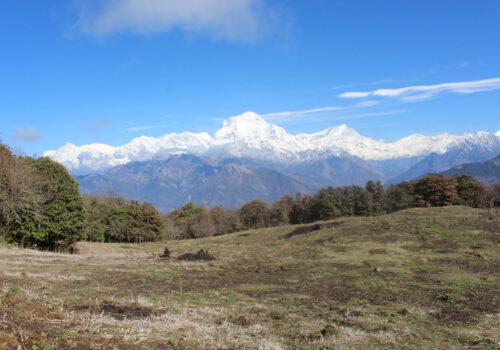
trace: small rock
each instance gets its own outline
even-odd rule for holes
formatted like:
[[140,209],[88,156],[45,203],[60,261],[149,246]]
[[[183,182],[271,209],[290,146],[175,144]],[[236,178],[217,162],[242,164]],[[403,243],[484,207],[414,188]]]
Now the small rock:
[[380,267],[376,267],[376,269],[375,267],[373,271],[376,272],[381,272],[382,270],[382,268]]

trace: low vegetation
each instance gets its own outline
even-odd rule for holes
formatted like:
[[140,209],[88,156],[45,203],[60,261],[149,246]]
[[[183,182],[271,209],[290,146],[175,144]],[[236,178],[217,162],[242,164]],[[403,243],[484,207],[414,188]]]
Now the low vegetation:
[[463,206],[446,206],[439,208],[414,208],[375,217],[350,217],[293,226],[285,225],[193,240],[181,240],[137,244],[80,242],[77,246],[81,254],[73,255],[27,250],[0,244],[0,349],[312,349],[500,349],[500,217],[498,209],[475,209]]

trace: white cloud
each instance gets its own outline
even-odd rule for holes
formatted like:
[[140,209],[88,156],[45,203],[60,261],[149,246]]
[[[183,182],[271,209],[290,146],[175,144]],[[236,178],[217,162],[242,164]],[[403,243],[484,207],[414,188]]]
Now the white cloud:
[[90,6],[90,1],[85,1],[87,5],[83,7],[77,25],[85,33],[96,36],[104,36],[120,32],[129,32],[135,34],[143,35],[166,32],[175,29],[190,33],[195,33],[214,38],[235,41],[254,41],[262,35],[266,28],[269,19],[273,16],[264,5],[262,0],[103,0],[97,5]]
[[346,98],[362,98],[370,96],[372,94],[369,92],[347,92],[340,94],[339,97]]
[[15,140],[25,142],[34,142],[39,140],[41,136],[40,135],[39,131],[33,127],[28,125],[25,129],[17,128],[14,129],[14,132],[12,138]]
[[337,97],[346,98],[386,97],[399,97],[407,101],[412,101],[428,99],[442,93],[447,93],[467,94],[500,89],[500,78],[494,78],[488,79],[474,81],[446,83],[433,85],[412,86],[395,89],[380,89],[372,91],[362,92],[346,92],[339,95]]

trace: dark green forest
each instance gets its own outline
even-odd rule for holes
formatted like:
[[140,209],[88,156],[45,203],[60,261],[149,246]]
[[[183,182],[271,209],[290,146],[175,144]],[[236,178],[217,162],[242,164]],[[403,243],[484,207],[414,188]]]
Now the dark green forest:
[[50,249],[84,240],[103,242],[131,242],[136,243],[169,239],[192,239],[226,234],[252,228],[270,227],[288,224],[298,224],[351,216],[375,216],[415,207],[463,205],[479,208],[500,207],[500,185],[486,188],[468,175],[458,175],[447,177],[437,174],[429,174],[422,178],[385,187],[379,182],[368,181],[365,187],[355,186],[323,188],[313,195],[286,196],[271,204],[258,200],[247,203],[239,209],[231,210],[221,207],[207,208],[190,203],[167,214],[160,214],[152,204],[126,200],[111,193],[106,196],[98,195],[80,195],[76,181],[61,164],[44,157],[36,158],[14,155],[8,147],[0,144],[0,240],[26,247]]

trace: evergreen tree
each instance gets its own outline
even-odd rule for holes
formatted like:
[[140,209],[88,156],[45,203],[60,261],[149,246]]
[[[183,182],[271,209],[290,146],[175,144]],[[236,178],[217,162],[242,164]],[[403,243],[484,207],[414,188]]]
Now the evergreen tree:
[[354,209],[354,216],[368,216],[372,215],[372,209],[370,203],[370,198],[367,192],[361,187],[356,185],[351,187],[353,191]]
[[334,189],[330,187],[331,188],[320,190],[312,199],[310,205],[310,214],[309,221],[326,220],[330,220],[334,218],[339,216],[340,212],[337,207],[335,198],[331,192]]
[[291,224],[300,224],[310,222],[310,213],[311,207],[310,205],[311,201],[311,197],[307,196],[303,197],[298,193],[295,203],[292,207],[289,216],[289,220]]
[[389,212],[394,212],[399,210],[408,209],[414,205],[414,194],[413,183],[405,181],[399,184],[389,186],[386,192],[386,207]]
[[387,212],[385,193],[383,186],[380,181],[374,182],[370,180],[367,183],[365,189],[369,194],[372,215],[378,215],[383,214]]
[[176,221],[176,225],[183,226],[186,238],[197,238],[196,225],[200,222],[203,215],[205,211],[204,207],[200,206],[199,207],[195,206],[192,202],[188,202],[187,204],[182,207]]
[[455,175],[456,189],[458,194],[463,204],[473,207],[483,207],[487,204],[486,197],[485,189],[482,185],[472,178],[472,176],[467,174],[462,175]]
[[145,241],[155,241],[160,239],[162,234],[163,224],[160,214],[154,206],[150,203],[145,202],[141,207],[143,220],[142,225],[144,227],[145,235]]
[[86,239],[86,212],[84,208],[82,197],[78,190],[78,185],[73,177],[71,177],[62,165],[46,157],[42,157],[33,161],[32,166],[35,172],[47,180],[41,188],[46,200],[43,204],[44,215],[41,222],[35,230],[37,243],[42,246],[47,247],[53,246],[57,241],[64,241],[68,243]]

